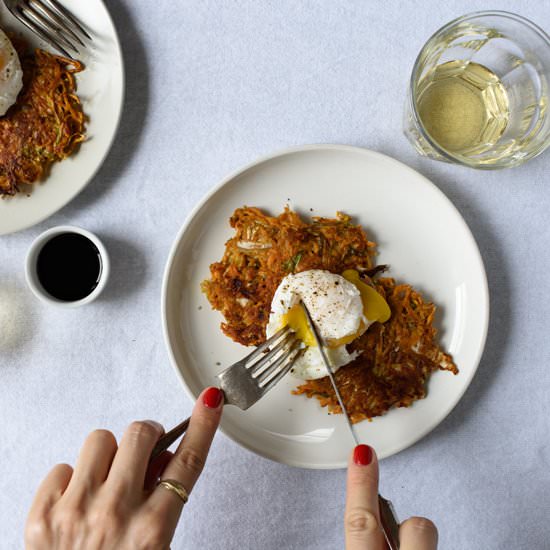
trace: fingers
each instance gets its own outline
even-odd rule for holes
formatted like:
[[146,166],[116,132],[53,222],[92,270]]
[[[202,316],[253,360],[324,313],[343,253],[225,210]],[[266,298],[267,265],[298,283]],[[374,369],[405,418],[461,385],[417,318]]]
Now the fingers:
[[[223,392],[216,388],[207,388],[199,397],[193,411],[189,427],[183,439],[165,470],[162,479],[173,479],[179,481],[186,489],[190,493],[204,467],[210,446],[220,421],[223,407]],[[150,506],[163,516],[169,518],[169,523],[175,530],[183,505],[181,499],[174,493],[160,486],[154,492],[150,499]]]
[[35,511],[39,510],[40,512],[45,511],[54,505],[62,496],[70,482],[73,472],[73,468],[67,464],[58,464],[52,469],[41,483],[35,496],[31,509],[31,514]]
[[105,481],[108,475],[114,457],[117,451],[117,443],[113,434],[106,430],[95,430],[88,435],[80,452],[68,490],[70,493],[74,490],[89,490],[97,487]]
[[145,484],[144,486],[146,491],[150,491],[154,489],[158,480],[163,473],[167,465],[173,457],[173,453],[169,451],[163,451],[160,455],[155,458],[149,465],[146,475]]
[[163,432],[162,426],[154,421],[147,420],[133,422],[124,433],[114,459],[107,479],[106,484],[120,488],[129,493],[140,494],[143,490],[146,475],[152,450]]
[[66,464],[57,464],[49,473],[39,486],[31,507],[28,517],[25,532],[25,537],[27,544],[33,547],[38,547],[38,543],[45,544],[48,538],[47,527],[47,519],[52,508],[61,498],[70,482],[73,471],[72,467]]
[[345,514],[345,528],[346,550],[382,550],[386,549],[383,533],[380,527],[378,500],[378,463],[374,450],[366,445],[358,445],[354,450],[350,458],[348,468],[346,505]]
[[412,517],[401,524],[399,532],[400,540],[400,550],[437,550],[438,534],[437,529],[433,522],[426,518],[418,517]]
[[223,392],[217,388],[208,388],[199,397],[193,411],[189,427],[173,458],[166,468],[163,477],[176,479],[184,485],[189,493],[200,475],[205,464],[208,452],[221,418],[223,402]]

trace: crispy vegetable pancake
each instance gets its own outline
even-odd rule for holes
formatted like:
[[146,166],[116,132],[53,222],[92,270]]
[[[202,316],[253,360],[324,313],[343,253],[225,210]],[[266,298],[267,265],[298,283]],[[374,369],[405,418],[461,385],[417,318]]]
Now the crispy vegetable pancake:
[[17,101],[0,120],[0,196],[15,195],[25,184],[31,184],[44,177],[49,167],[53,162],[62,160],[69,156],[84,138],[84,124],[85,120],[80,101],[75,92],[76,88],[74,74],[83,70],[83,64],[60,57],[39,49],[29,53],[24,42],[13,40],[21,61],[23,72],[23,88],[18,97]]
[[235,228],[235,236],[227,242],[225,252],[221,261],[210,265],[212,279],[204,282],[202,287],[214,309],[221,311],[226,321],[222,325],[223,332],[237,342],[248,346],[257,345],[265,341],[265,332],[273,296],[281,280],[288,274],[313,269],[323,269],[340,274],[345,269],[367,269],[371,267],[375,244],[369,241],[361,227],[353,224],[348,216],[339,213],[336,219],[314,218],[312,223],[306,223],[294,212],[287,209],[277,217],[267,216],[258,209],[245,207],[236,210],[230,220],[231,226]]
[[[392,278],[383,278],[375,282],[375,287],[386,299],[393,314],[386,323],[375,323],[363,335],[348,346],[350,350],[360,352],[358,358],[334,373],[337,385],[351,420],[355,422],[381,415],[394,406],[409,407],[414,401],[426,397],[425,384],[430,374],[438,369],[447,370],[457,374],[458,370],[449,355],[441,351],[435,342],[436,331],[432,324],[436,306],[424,301],[421,295],[409,285],[396,285]],[[307,381],[296,389],[294,393],[318,398],[322,406],[327,406],[330,413],[341,413],[330,379],[326,377]]]
[[[298,214],[287,209],[277,217],[271,217],[256,208],[245,207],[236,210],[229,222],[236,233],[227,243],[222,260],[210,265],[211,279],[202,282],[202,287],[213,308],[220,311],[225,319],[221,326],[225,334],[243,345],[257,345],[263,342],[273,296],[282,279],[288,274],[314,269],[322,269],[340,274],[347,269],[354,269],[361,273],[365,282],[374,286],[386,299],[392,312],[390,320],[384,323],[375,323],[363,335],[348,346],[349,350],[359,352],[359,356],[349,364],[339,369],[335,376],[347,410],[353,422],[381,415],[394,406],[409,406],[426,395],[426,382],[430,374],[438,369],[459,372],[450,356],[438,348],[433,320],[436,308],[409,285],[396,283],[392,278],[373,278],[382,270],[380,266],[373,267],[374,245],[360,226],[353,224],[349,216],[339,213],[336,218],[314,218],[308,224]],[[332,413],[341,413],[329,377],[307,381],[292,392],[316,398]]]

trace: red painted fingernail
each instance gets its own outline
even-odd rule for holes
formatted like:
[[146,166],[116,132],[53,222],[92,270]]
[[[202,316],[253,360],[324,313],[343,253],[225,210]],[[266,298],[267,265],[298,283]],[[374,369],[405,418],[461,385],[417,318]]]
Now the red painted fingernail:
[[373,451],[371,447],[364,444],[362,444],[355,447],[353,458],[355,465],[365,466],[369,465],[372,461],[373,457]]
[[203,397],[203,402],[206,407],[214,409],[219,407],[223,400],[223,392],[219,389],[214,387],[210,387],[205,393]]

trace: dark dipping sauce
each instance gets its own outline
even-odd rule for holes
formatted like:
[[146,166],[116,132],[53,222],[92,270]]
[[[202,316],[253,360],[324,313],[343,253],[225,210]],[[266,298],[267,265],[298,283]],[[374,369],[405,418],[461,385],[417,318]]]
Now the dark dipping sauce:
[[99,251],[93,242],[83,235],[67,232],[55,236],[46,243],[38,254],[37,263],[37,273],[39,281],[46,292],[56,299],[69,302],[81,300],[90,294],[97,286],[101,275],[102,267],[101,257]]

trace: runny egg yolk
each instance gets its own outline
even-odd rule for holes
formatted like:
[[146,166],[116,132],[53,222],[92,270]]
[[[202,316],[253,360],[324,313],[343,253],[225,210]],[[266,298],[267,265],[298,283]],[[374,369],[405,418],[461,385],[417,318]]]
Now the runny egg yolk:
[[297,338],[303,342],[308,347],[315,347],[317,346],[315,338],[309,326],[306,315],[300,304],[295,304],[288,312],[282,316],[282,326],[289,326],[296,334]]
[[377,321],[383,323],[387,321],[391,316],[391,311],[385,299],[373,288],[360,279],[359,274],[356,270],[347,270],[342,273],[343,277],[357,287],[361,294],[365,316],[369,321],[373,322]]
[[[360,279],[359,274],[356,270],[346,270],[341,274],[344,278],[357,287],[361,295],[364,316],[371,323],[378,321],[382,323],[387,321],[391,315],[391,311],[385,299],[373,288],[365,283]],[[290,309],[287,313],[282,316],[282,326],[288,326],[295,331],[298,338],[308,347],[316,347],[316,343],[315,338],[309,326],[306,315],[301,306],[297,304]],[[335,340],[329,340],[327,343],[328,347],[333,348],[350,343],[362,334],[365,330],[365,325],[362,319],[357,333]]]

